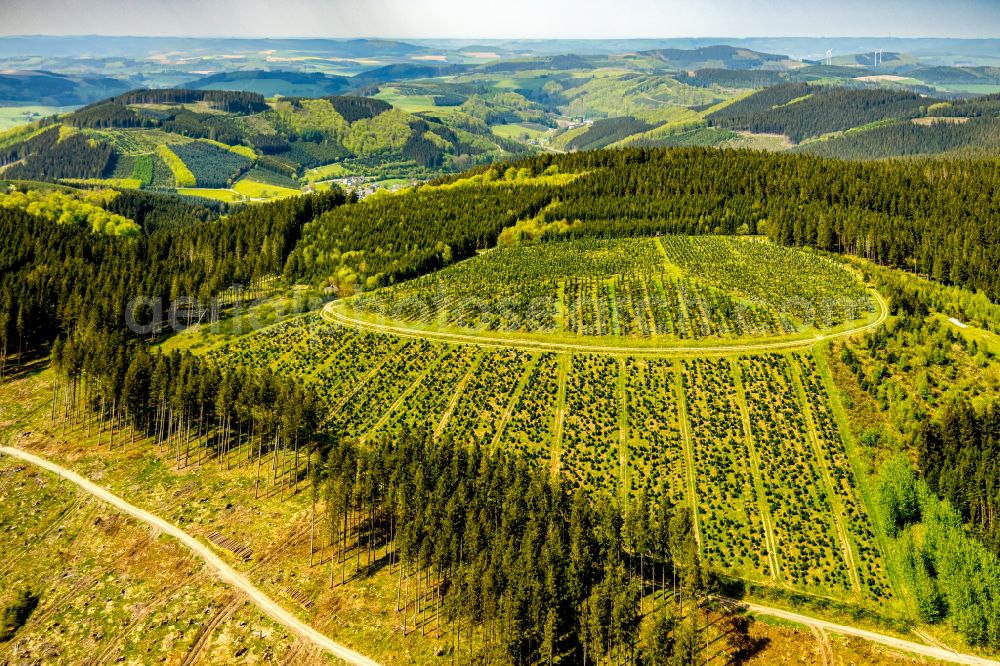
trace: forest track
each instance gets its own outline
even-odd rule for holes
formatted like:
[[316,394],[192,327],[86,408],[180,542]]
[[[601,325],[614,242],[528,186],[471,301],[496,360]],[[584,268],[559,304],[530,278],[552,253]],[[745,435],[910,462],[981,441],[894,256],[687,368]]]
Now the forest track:
[[[167,521],[130,504],[107,490],[56,464],[25,451],[7,446],[0,446],[0,454],[8,455],[47,470],[60,476],[121,511],[182,542],[216,571],[220,578],[234,587],[268,616],[294,633],[350,664],[357,666],[378,666],[376,662],[330,639],[285,610],[213,553],[210,548]],[[1000,666],[1000,662],[973,655],[963,654],[938,647],[921,644],[863,629],[842,625],[784,610],[725,598],[718,598],[724,603],[745,609],[751,613],[779,618],[808,627],[840,635],[856,637],[908,653],[937,659],[944,662],[980,666]]]
[[612,355],[621,355],[625,354],[655,356],[722,355],[749,352],[776,351],[809,348],[826,341],[858,334],[881,326],[888,319],[888,307],[883,297],[873,289],[869,289],[879,308],[879,315],[874,321],[842,331],[818,335],[813,337],[779,341],[696,347],[678,345],[659,347],[567,343],[458,333],[441,330],[425,330],[390,324],[375,323],[356,318],[336,308],[338,301],[333,301],[323,308],[321,315],[324,321],[366,331],[399,337],[451,344],[468,344],[492,348],[510,348],[529,351],[573,352]]
[[832,654],[832,648],[826,635],[822,630],[815,626],[808,627],[816,640],[820,656],[822,666],[835,666],[835,661]]
[[181,666],[191,666],[198,663],[204,650],[208,646],[215,631],[221,624],[227,621],[240,610],[247,601],[246,596],[240,592],[236,592],[223,603],[208,621],[199,630],[195,641],[181,662]]
[[47,470],[73,483],[104,502],[180,541],[214,569],[219,577],[242,593],[270,618],[302,638],[331,653],[339,659],[356,666],[378,666],[376,662],[334,641],[300,620],[269,597],[226,563],[207,546],[171,523],[131,504],[116,495],[73,472],[47,460],[17,448],[2,445],[0,452]]
[[742,420],[744,437],[748,455],[751,475],[754,485],[756,495],[755,502],[760,513],[768,555],[768,560],[772,578],[777,581],[782,581],[781,570],[771,514],[767,499],[760,454],[757,449],[755,440],[752,433],[751,421],[741,369],[737,360],[733,359],[730,364],[730,370],[736,386],[736,397]]
[[673,375],[673,382],[672,386],[678,401],[680,431],[685,459],[687,494],[689,500],[694,531],[699,550],[699,555],[702,554],[703,545],[701,533],[698,497],[698,488],[695,457],[688,419],[689,412],[686,393],[684,389],[682,370],[679,362],[675,362],[672,369]]
[[483,352],[477,352],[478,354],[469,365],[468,369],[462,378],[456,386],[445,411],[440,421],[435,428],[433,435],[435,439],[440,437],[443,433],[460,400],[463,396],[466,388],[472,377],[476,373],[483,358]]
[[938,647],[925,645],[863,629],[834,623],[785,610],[724,598],[718,598],[723,602],[746,610],[753,614],[778,618],[795,623],[820,632],[860,638],[881,645],[910,654],[932,658],[943,662],[976,666],[1000,666],[1000,662],[979,656],[959,653]]

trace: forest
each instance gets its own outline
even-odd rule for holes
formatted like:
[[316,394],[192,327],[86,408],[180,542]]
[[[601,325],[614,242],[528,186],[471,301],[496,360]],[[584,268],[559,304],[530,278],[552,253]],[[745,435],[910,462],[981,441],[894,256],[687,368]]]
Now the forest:
[[994,403],[980,409],[973,408],[968,401],[959,400],[946,406],[939,418],[925,422],[916,438],[919,465],[930,489],[940,497],[949,501],[965,522],[972,525],[979,538],[996,553],[1000,554],[1000,523],[997,519],[1000,506],[1000,405]]
[[0,208],[0,236],[6,239],[0,257],[0,269],[6,277],[0,287],[0,343],[4,358],[11,350],[36,351],[56,339],[91,326],[117,337],[123,335],[126,309],[132,298],[149,298],[149,307],[167,313],[169,300],[183,296],[200,298],[204,304],[236,283],[247,285],[263,277],[279,274],[306,221],[347,201],[339,191],[246,208],[224,219],[204,224],[177,225],[149,234],[142,234],[128,242],[75,225],[56,224],[17,208]]
[[994,117],[973,120],[963,123],[940,121],[927,125],[904,121],[893,123],[864,132],[852,133],[803,146],[799,150],[824,157],[855,160],[874,160],[892,157],[944,154],[973,157],[988,157],[1000,151],[1000,120]]
[[262,111],[267,108],[263,96],[257,93],[219,90],[150,89],[132,91],[112,98],[111,102],[120,105],[147,104],[168,105],[177,105],[204,102],[214,109],[228,113],[248,114]]
[[765,88],[783,83],[784,79],[780,73],[763,70],[736,70],[709,68],[694,71],[693,76],[689,74],[686,78],[681,77],[681,81],[689,85],[704,87],[718,86],[739,89],[752,89]]
[[[336,211],[308,225],[286,268],[286,275],[312,281],[349,282],[370,289],[424,272],[492,246],[503,228],[540,215],[537,228],[550,237],[616,237],[663,234],[764,234],[785,245],[803,246],[855,255],[1000,298],[1000,280],[995,269],[1000,262],[1000,238],[993,222],[1000,213],[996,170],[989,161],[970,161],[959,171],[948,161],[842,162],[807,156],[687,148],[683,149],[632,149],[538,156],[513,163],[513,167],[533,176],[518,184],[496,179],[484,184],[462,185],[458,177],[441,179],[439,183],[459,182],[456,187],[425,187],[393,197],[375,199],[349,211]],[[541,177],[553,165],[560,174],[581,174],[565,184]],[[476,188],[477,207],[469,207],[467,186]],[[472,173],[498,175],[482,166]]]
[[795,143],[832,132],[842,131],[884,120],[916,117],[923,114],[927,107],[941,101],[912,93],[878,89],[857,89],[812,85],[801,83],[771,87],[736,102],[708,116],[709,122],[716,127],[786,135]]
[[[390,566],[398,566],[397,610],[401,610],[405,631],[439,632],[442,622],[448,625],[457,656],[495,658],[508,663],[550,663],[564,658],[579,663],[638,660],[647,663],[690,663],[720,650],[734,663],[742,663],[762,646],[748,635],[751,619],[708,601],[707,595],[721,587],[699,561],[689,510],[664,500],[656,504],[643,497],[622,511],[608,502],[596,503],[583,492],[568,493],[558,478],[530,467],[518,456],[444,440],[433,442],[425,431],[405,431],[395,440],[364,448],[338,438],[322,444],[314,453],[313,477],[317,495],[325,500],[330,546],[341,554],[330,561],[331,583],[342,575],[351,551],[368,563],[383,542],[391,545]],[[654,617],[639,649],[640,620],[646,611]]]
[[582,150],[593,150],[600,149],[634,134],[653,129],[655,125],[630,117],[599,119],[585,132],[573,138],[567,145],[567,150],[571,151]]
[[[32,214],[25,205],[0,209],[0,273],[0,376],[10,356],[48,355],[61,375],[51,397],[51,416],[78,428],[97,428],[113,445],[137,434],[153,438],[179,467],[193,459],[250,465],[276,450],[297,476],[304,465],[326,499],[329,547],[341,556],[369,554],[376,543],[391,542],[398,557],[400,601],[414,613],[411,628],[427,631],[433,622],[454,622],[455,632],[511,661],[630,658],[639,644],[636,610],[648,594],[658,600],[657,636],[642,639],[643,650],[696,650],[705,628],[685,604],[703,601],[714,585],[690,548],[693,518],[670,504],[671,492],[648,488],[638,507],[584,502],[519,458],[467,446],[468,424],[436,443],[419,428],[375,448],[317,435],[318,394],[282,373],[261,368],[224,369],[207,358],[149,351],[139,335],[121,326],[128,315],[145,325],[174,298],[191,296],[207,302],[240,283],[261,294],[264,281],[278,279],[366,291],[434,271],[495,246],[506,230],[535,225],[521,240],[598,239],[676,233],[712,235],[766,234],[781,244],[843,253],[931,277],[937,286],[956,285],[1000,299],[997,175],[991,162],[927,161],[844,163],[811,156],[682,149],[632,149],[528,158],[502,169],[488,166],[409,191],[358,202],[336,190],[238,210],[176,204],[155,215],[159,201],[144,194],[121,194],[105,204],[144,229],[128,240]],[[998,438],[996,409],[963,405],[938,413],[945,396],[935,368],[976,363],[981,351],[928,324],[925,297],[886,288],[898,321],[851,347],[841,359],[886,410],[903,391],[886,389],[884,368],[907,370],[895,347],[917,338],[928,347],[928,373],[914,394],[927,404],[923,428],[912,432],[929,491],[923,516],[934,540],[953,533],[954,521],[930,494],[941,494],[992,550],[996,548],[996,471],[988,465]],[[799,416],[782,389],[792,368],[808,382],[820,382],[809,360],[765,356],[737,367],[692,362],[685,387],[709,433],[726,427],[718,405],[734,402],[734,373],[760,398],[749,405],[755,436],[780,460]],[[991,598],[966,603],[928,596],[940,617],[952,618],[971,642],[997,644],[995,626],[981,620]],[[813,525],[823,502],[837,501],[856,511],[857,499],[834,489],[827,495],[768,495],[769,508],[795,525]],[[594,396],[608,404],[615,363],[573,359],[566,399]],[[742,496],[749,482],[738,475],[739,441],[714,450],[699,434],[693,443],[699,464],[718,461],[727,493]],[[566,424],[566,464],[577,488],[597,487],[593,470],[584,469],[584,422],[571,417]],[[844,574],[817,568],[795,555],[788,574],[818,586],[845,586]],[[823,446],[832,446],[835,425],[825,406],[809,398]],[[817,530],[809,545],[827,562],[836,550],[828,534]],[[665,238],[677,260],[712,264],[721,251],[702,259]],[[947,561],[966,567],[987,557],[970,546]],[[869,561],[862,585],[882,590],[882,573]],[[333,422],[344,424],[368,408],[362,402],[346,406]],[[417,352],[394,373],[409,378],[426,359]],[[737,546],[714,540],[712,557],[737,557]],[[491,372],[509,382],[514,359],[500,359]],[[362,521],[355,545],[347,546],[349,520]],[[598,432],[605,440],[615,425],[604,411]],[[615,467],[604,447],[594,468]],[[126,307],[137,294],[151,299],[137,311]],[[442,605],[441,621],[428,611],[429,598]],[[725,521],[725,507],[713,503],[705,509]],[[725,622],[738,622],[739,616],[708,608]],[[948,582],[962,567],[933,572]],[[901,535],[916,519],[908,514],[898,521]],[[750,648],[743,642],[728,647],[735,656]],[[836,453],[837,474],[844,474],[844,454]],[[870,553],[872,535],[857,537]],[[538,370],[554,377],[553,362]],[[448,483],[431,488],[435,475]]]
[[53,181],[65,178],[100,178],[114,168],[116,155],[111,145],[93,142],[81,134],[73,134],[65,138],[58,129],[52,128],[42,132],[27,142],[0,152],[0,165],[21,161],[4,170],[3,175],[7,179]]

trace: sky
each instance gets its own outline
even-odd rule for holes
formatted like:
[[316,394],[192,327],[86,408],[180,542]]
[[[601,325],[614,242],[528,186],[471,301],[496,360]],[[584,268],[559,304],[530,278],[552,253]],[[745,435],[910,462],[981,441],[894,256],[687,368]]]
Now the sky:
[[459,38],[622,38],[813,36],[945,37],[1000,38],[1000,0],[491,0],[0,0],[0,35],[53,34],[81,34],[163,36]]

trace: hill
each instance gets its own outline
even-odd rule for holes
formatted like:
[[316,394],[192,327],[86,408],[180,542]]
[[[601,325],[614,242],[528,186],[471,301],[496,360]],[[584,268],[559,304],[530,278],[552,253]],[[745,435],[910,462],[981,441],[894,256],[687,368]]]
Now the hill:
[[97,100],[118,94],[132,87],[128,82],[108,77],[71,76],[44,71],[17,71],[0,73],[0,105],[18,103],[61,107],[87,104]]
[[317,97],[339,94],[353,87],[349,78],[317,73],[286,71],[242,70],[233,72],[224,72],[196,79],[184,85],[184,88],[199,90],[220,90],[241,91],[258,93],[266,97],[281,96]]
[[[347,174],[383,178],[421,178],[523,151],[518,143],[494,135],[487,124],[463,112],[418,115],[406,113],[381,100],[359,97],[287,97],[268,102],[260,93],[217,90],[168,90],[135,90],[56,118],[46,119],[0,135],[0,172],[10,179],[92,181],[97,184],[163,189],[204,188],[208,190],[184,192],[232,200],[261,197],[262,187],[274,194],[296,193],[300,185]],[[291,76],[296,84],[329,80]],[[259,82],[290,80],[262,77]]]
[[[990,162],[895,161],[870,164],[744,151],[635,149],[538,156],[445,178],[401,193],[356,202],[336,193],[243,208],[222,219],[123,239],[35,216],[29,208],[2,209],[0,332],[14,373],[41,386],[18,394],[25,431],[93,471],[90,454],[113,463],[103,482],[147,491],[148,502],[212,540],[216,512],[230,524],[228,553],[264,552],[276,526],[296,542],[272,583],[309,617],[329,618],[330,576],[347,592],[366,586],[385,606],[364,597],[350,608],[388,608],[389,625],[428,629],[386,632],[403,650],[445,623],[470,654],[499,652],[496,661],[543,660],[546,649],[568,661],[648,649],[642,635],[664,606],[687,617],[714,594],[739,594],[898,634],[926,622],[984,649],[996,649],[997,555],[974,536],[994,534],[996,475],[954,475],[995,454],[995,417],[941,409],[963,394],[996,401],[996,362],[985,329],[970,339],[933,317],[941,314],[995,327],[998,252],[996,167]],[[242,336],[242,315],[190,329],[186,343],[201,342],[196,356],[177,339],[164,354],[121,324],[136,293],[150,295],[143,324],[178,295],[242,299],[235,283],[299,293],[336,286],[345,298]],[[725,611],[708,608],[698,620],[712,655],[731,633]],[[357,99],[337,117],[379,122],[396,111]],[[578,627],[612,627],[614,607],[629,623],[604,647]],[[910,447],[934,474],[917,480],[908,457],[887,458]],[[53,369],[35,373],[22,367],[29,354],[51,357]],[[213,97],[190,103],[255,105],[255,97]],[[574,553],[593,553],[586,577],[572,566]],[[552,591],[564,589],[577,596],[563,605]],[[979,433],[970,445],[955,438],[966,429]],[[271,507],[287,500],[295,509],[277,515]],[[523,626],[493,639],[492,627]],[[683,595],[669,592],[675,572]],[[932,275],[934,284],[899,269]]]
[[799,148],[804,152],[838,159],[869,160],[896,157],[944,155],[959,157],[991,157],[1000,154],[1000,121],[996,118],[971,119],[967,122],[952,122],[967,118],[923,118],[928,123],[902,121],[860,132],[852,132],[823,141],[812,142]]
[[654,57],[679,70],[694,70],[706,68],[717,68],[735,70],[746,70],[757,69],[767,66],[777,66],[789,60],[788,56],[759,52],[748,49],[724,45],[715,45],[686,50],[673,48],[644,51],[640,54]]
[[912,93],[878,89],[856,89],[819,86],[801,83],[776,86],[768,88],[708,115],[710,123],[718,127],[762,133],[783,134],[798,144],[806,139],[888,120],[915,118],[924,115],[927,107],[940,101]]

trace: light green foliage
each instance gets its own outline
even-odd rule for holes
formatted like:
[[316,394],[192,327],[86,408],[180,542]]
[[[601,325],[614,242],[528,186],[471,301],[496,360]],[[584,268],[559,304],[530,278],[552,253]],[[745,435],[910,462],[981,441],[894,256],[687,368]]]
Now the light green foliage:
[[897,456],[886,463],[880,475],[878,486],[884,521],[896,527],[897,532],[891,548],[892,557],[906,578],[922,620],[932,622],[945,620],[973,645],[1000,645],[1000,559],[968,534],[960,515],[947,503],[935,497],[923,480],[917,478],[909,461],[903,456]]
[[94,179],[63,179],[61,182],[72,185],[98,186],[105,187],[127,189],[138,189],[142,187],[143,182],[136,178],[96,178]]
[[177,188],[194,187],[197,182],[195,176],[187,167],[181,159],[165,144],[161,144],[156,147],[156,155],[162,159],[170,169],[174,176]]
[[[852,273],[827,258],[755,239],[668,236],[656,239],[603,240],[589,239],[505,247],[504,242],[532,236],[532,226],[510,226],[497,249],[432,274],[360,297],[355,303],[361,310],[373,312],[379,307],[395,308],[396,304],[420,302],[424,308],[401,317],[409,321],[502,330],[538,327],[573,335],[668,337],[684,339],[754,337],[796,333],[805,321],[821,329],[868,316],[865,288]],[[528,172],[510,169],[502,175],[491,169],[474,177],[478,185],[544,181],[564,177],[557,172],[532,178]],[[488,306],[485,313],[461,313],[448,305],[454,299],[473,299]],[[860,304],[856,310],[840,306],[845,298]],[[446,188],[470,186],[460,180]],[[545,315],[533,309],[546,302]]]
[[70,224],[89,227],[95,232],[121,236],[138,235],[141,230],[135,222],[119,215],[108,212],[101,207],[120,193],[110,190],[81,192],[77,197],[56,191],[40,192],[31,190],[26,193],[16,191],[0,195],[0,207],[23,210],[29,214],[62,224]]
[[666,76],[637,75],[628,77],[602,77],[592,79],[583,85],[568,91],[569,101],[566,115],[595,118],[631,115],[645,120],[656,117],[646,115],[668,109],[672,113],[680,113],[689,111],[680,107],[714,103],[718,98],[718,94],[708,89],[688,86]]
[[331,138],[338,138],[343,136],[350,126],[328,100],[318,99],[301,99],[296,105],[290,102],[278,100],[273,106],[274,112],[281,123],[298,134],[316,132]]
[[295,196],[301,193],[299,190],[259,182],[246,178],[244,178],[234,184],[233,189],[238,193],[253,199],[266,199],[290,196]]
[[920,520],[920,502],[915,471],[907,459],[901,456],[896,456],[888,461],[883,467],[879,475],[877,487],[880,506],[890,536],[895,536],[904,528]]
[[247,146],[239,145],[232,146],[216,141],[206,139],[202,139],[201,141],[242,156],[252,161],[256,160],[257,155],[253,149]]
[[151,184],[153,179],[153,157],[149,155],[143,155],[136,157],[132,172],[132,177],[140,182],[141,186],[147,186]]
[[73,126],[67,125],[60,125],[59,130],[59,137],[58,141],[61,142],[67,138],[79,132],[79,129]]
[[183,196],[198,197],[229,203],[240,202],[243,198],[239,193],[231,189],[217,188],[178,188],[177,193]]
[[372,118],[361,119],[350,126],[348,133],[343,138],[343,144],[349,150],[359,155],[370,155],[399,150],[404,146],[412,133],[410,124],[412,117],[401,111],[394,109]]

